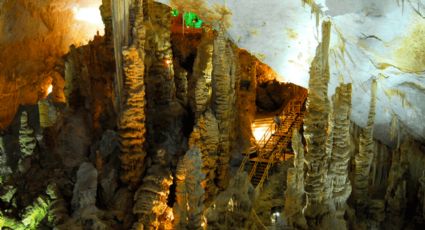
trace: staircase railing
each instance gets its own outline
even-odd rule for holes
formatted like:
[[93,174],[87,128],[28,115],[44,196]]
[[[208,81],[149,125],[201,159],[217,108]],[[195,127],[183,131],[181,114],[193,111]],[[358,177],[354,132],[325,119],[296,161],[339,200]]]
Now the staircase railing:
[[[258,153],[258,158],[262,158],[268,160],[268,164],[260,182],[261,186],[264,182],[265,178],[267,177],[268,171],[271,167],[276,157],[276,153],[280,152],[287,147],[289,140],[286,135],[283,141],[283,144],[279,145],[280,136],[278,142],[274,144],[273,149],[270,150],[266,148],[267,146],[273,138],[278,138],[272,135],[273,130],[276,132],[286,123],[287,123],[290,115],[296,116],[290,119],[292,123],[288,128],[288,132],[291,133],[290,131],[296,128],[298,129],[301,123],[296,124],[298,120],[303,117],[300,113],[303,105],[307,97],[308,93],[302,93],[295,98],[288,102],[282,112],[279,116],[282,122],[280,123],[278,129],[274,130],[274,125],[272,125],[267,129],[265,133],[259,141],[262,145],[256,147],[259,147],[257,151]],[[249,179],[251,180],[255,173],[258,165],[259,160],[255,162],[249,173]],[[244,158],[239,169],[239,173],[243,171],[247,162],[248,162],[250,156],[247,154]],[[295,123],[297,127],[293,127]]]
[[[304,116],[304,114],[302,111],[302,107],[307,98],[307,93],[304,93],[297,98],[299,100],[294,100],[293,103],[294,103],[292,107],[293,110],[287,112],[294,112],[298,115],[297,116],[289,129],[289,131],[296,129],[298,130],[300,127],[302,123],[301,121]],[[284,144],[279,146],[277,150],[272,152],[267,165],[265,169],[261,179],[257,187],[261,188],[263,185],[268,176],[268,172],[276,160],[276,158],[277,154],[281,152],[286,147],[289,142],[292,136],[288,135],[283,139]],[[288,132],[291,133],[293,132]]]

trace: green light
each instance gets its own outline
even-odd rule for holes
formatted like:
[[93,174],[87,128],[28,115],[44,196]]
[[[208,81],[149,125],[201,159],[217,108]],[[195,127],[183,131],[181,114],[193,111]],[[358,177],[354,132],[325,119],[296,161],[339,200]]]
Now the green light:
[[173,9],[171,12],[171,15],[175,17],[177,17],[179,15],[179,11],[177,9]]
[[202,27],[203,21],[195,14],[191,12],[185,12],[183,16],[185,23],[185,24],[187,27],[196,28],[200,28]]

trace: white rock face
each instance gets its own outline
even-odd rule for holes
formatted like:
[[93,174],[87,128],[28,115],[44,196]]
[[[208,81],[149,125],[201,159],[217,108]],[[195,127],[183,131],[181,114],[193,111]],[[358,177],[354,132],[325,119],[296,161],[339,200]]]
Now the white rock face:
[[[333,95],[339,82],[353,83],[353,90],[351,119],[363,128],[366,124],[370,99],[370,91],[372,79],[377,79],[377,111],[375,125],[375,136],[389,144],[390,140],[389,131],[391,120],[395,116],[399,119],[398,125],[402,126],[418,139],[425,139],[425,72],[425,0],[316,0],[323,13],[319,20],[328,17],[333,23],[332,27],[330,60],[331,76],[329,88],[329,96]],[[309,67],[319,40],[320,31],[316,24],[316,16],[312,15],[310,5],[303,6],[302,0],[269,0],[265,1],[251,0],[207,0],[207,5],[212,6],[216,4],[225,5],[231,13],[231,25],[228,31],[229,35],[240,48],[244,48],[262,60],[280,74],[281,80],[307,87],[309,78]],[[170,4],[170,0],[157,0],[162,3]]]

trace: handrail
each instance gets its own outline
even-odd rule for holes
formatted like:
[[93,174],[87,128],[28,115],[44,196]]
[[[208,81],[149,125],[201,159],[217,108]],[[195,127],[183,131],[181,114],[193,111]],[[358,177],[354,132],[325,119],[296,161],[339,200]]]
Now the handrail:
[[[279,130],[287,120],[289,114],[297,115],[293,122],[289,128],[289,131],[293,129],[293,125],[296,121],[300,115],[301,110],[303,105],[307,98],[308,94],[307,92],[303,92],[296,97],[290,100],[285,107],[279,117],[281,120],[283,116],[285,116],[283,120],[279,125],[277,129],[274,129],[275,126],[273,125],[270,126],[263,135],[259,142],[258,140],[257,147],[258,157],[263,158],[267,155],[268,152],[271,152],[273,154],[268,158],[273,160],[275,153],[280,152],[283,147],[286,147],[288,141],[284,141],[284,146],[278,147],[277,151],[273,148],[271,151],[266,151],[265,149],[267,145],[274,137],[272,132]],[[246,154],[243,160],[239,169],[239,172],[243,172],[245,165],[249,158],[249,154]],[[258,164],[258,162],[255,162],[248,177],[251,179],[254,174]],[[298,124],[294,128],[298,129],[300,124]],[[260,142],[261,146],[258,145]],[[273,161],[269,161],[269,163]]]
[[[273,151],[267,166],[257,187],[261,188],[263,186],[264,182],[268,176],[268,172],[269,170],[272,166],[276,157],[276,154],[282,150],[284,148],[282,147],[276,151]],[[295,123],[294,121],[295,127],[293,128],[298,129],[299,129],[301,124],[301,122],[297,122],[298,119],[296,119]],[[284,140],[284,142],[289,142],[290,136],[286,136]],[[303,117],[304,116],[301,112],[297,118]]]

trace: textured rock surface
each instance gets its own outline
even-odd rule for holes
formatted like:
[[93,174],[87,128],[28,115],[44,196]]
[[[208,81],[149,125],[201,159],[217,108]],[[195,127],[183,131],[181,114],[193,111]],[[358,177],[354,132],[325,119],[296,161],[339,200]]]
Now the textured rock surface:
[[173,208],[174,216],[174,226],[178,229],[202,229],[204,207],[203,206],[203,200],[204,190],[201,185],[201,184],[205,177],[201,170],[202,163],[201,158],[201,153],[198,148],[188,151],[178,165],[176,173],[176,181],[177,185],[176,190],[176,203]]
[[369,196],[368,189],[369,181],[369,177],[372,161],[374,158],[373,125],[374,124],[376,111],[375,112],[376,98],[376,82],[372,84],[372,94],[368,120],[367,126],[362,131],[360,135],[359,144],[359,151],[355,158],[355,178],[354,185],[353,194],[356,200],[356,208],[360,215],[364,214],[368,202]]
[[335,208],[335,215],[341,222],[337,225],[343,226],[345,225],[344,218],[345,211],[347,206],[346,202],[351,193],[351,184],[348,175],[348,167],[351,156],[350,145],[350,120],[349,120],[351,105],[351,84],[342,85],[337,88],[333,101],[333,125],[334,123],[333,132],[333,141],[332,150],[329,168],[329,180],[332,180],[332,201]]
[[221,189],[225,188],[228,182],[229,164],[232,147],[232,142],[234,139],[235,127],[236,93],[235,87],[238,82],[236,74],[236,68],[233,48],[227,39],[224,30],[219,30],[217,36],[214,41],[213,61],[212,84],[212,108],[219,125],[219,133],[220,143],[218,147],[218,151],[219,155],[218,160],[218,169],[217,173],[218,185]]
[[389,174],[387,191],[385,196],[386,204],[386,219],[385,228],[390,229],[403,229],[405,213],[407,209],[407,184],[409,163],[407,157],[407,151],[405,151],[409,148],[405,145],[409,142],[404,142],[400,149],[393,152],[391,168]]
[[72,201],[71,203],[74,210],[81,212],[85,209],[90,209],[95,208],[97,188],[97,181],[98,173],[95,167],[90,163],[82,163],[77,172],[77,179],[76,183],[74,187]]
[[329,69],[328,56],[330,37],[330,22],[324,22],[322,26],[322,41],[317,48],[316,56],[312,63],[310,71],[309,93],[307,101],[307,114],[304,120],[304,136],[306,140],[306,146],[307,152],[305,156],[307,167],[307,173],[305,181],[305,189],[307,197],[307,204],[305,214],[307,218],[312,218],[309,222],[310,228],[316,224],[315,218],[328,211],[328,207],[324,206],[325,200],[330,194],[325,194],[327,178],[328,161],[328,157],[326,153],[326,146],[328,127],[328,112],[330,107],[327,92],[329,77]]
[[232,180],[226,190],[216,197],[213,203],[206,211],[206,215],[208,227],[214,229],[246,229],[247,227],[252,225],[249,221],[252,209],[252,202],[254,194],[254,189],[248,179],[248,175],[246,173],[242,173],[236,175]]
[[140,58],[138,51],[134,48],[132,48],[123,52],[125,71],[125,91],[127,95],[126,100],[126,105],[120,117],[119,127],[120,131],[119,134],[120,138],[122,170],[121,177],[122,181],[131,185],[136,186],[140,180],[145,167],[144,165],[146,154],[144,147],[145,141],[145,102],[144,79],[144,66],[143,62]]
[[285,207],[283,211],[283,215],[288,226],[303,229],[307,229],[307,223],[303,214],[303,208],[304,206],[303,197],[305,193],[304,190],[304,146],[302,145],[301,138],[300,134],[295,130],[292,137],[292,146],[295,155],[294,160],[294,167],[288,169],[287,176],[287,188],[285,194]]
[[213,42],[213,36],[209,32],[204,32],[202,35],[201,40],[199,45],[194,63],[193,70],[193,77],[189,83],[191,91],[189,91],[190,103],[193,111],[195,111],[195,116],[199,116],[203,112],[205,111],[211,98],[211,84],[212,72]]
[[206,203],[210,203],[212,199],[218,192],[218,188],[215,182],[217,168],[218,154],[219,135],[219,131],[218,124],[216,119],[210,110],[208,110],[202,115],[201,115],[191,135],[189,142],[189,148],[198,148],[201,150],[202,162],[202,171],[205,175],[205,180],[203,182],[205,189],[205,199]]
[[32,128],[28,126],[28,116],[27,112],[23,111],[21,115],[20,123],[19,138],[20,151],[22,155],[22,158],[24,158],[32,155],[36,146],[35,134],[33,129]]
[[173,182],[173,178],[171,172],[168,167],[169,163],[166,154],[165,150],[158,150],[157,155],[153,164],[148,170],[145,177],[144,177],[141,185],[138,189],[134,196],[134,200],[133,213],[138,216],[138,222],[135,224],[134,229],[140,229],[140,227],[149,229],[153,228],[154,229],[160,228],[161,229],[170,229],[172,218],[172,209],[167,205],[167,201],[170,191],[170,187]]

